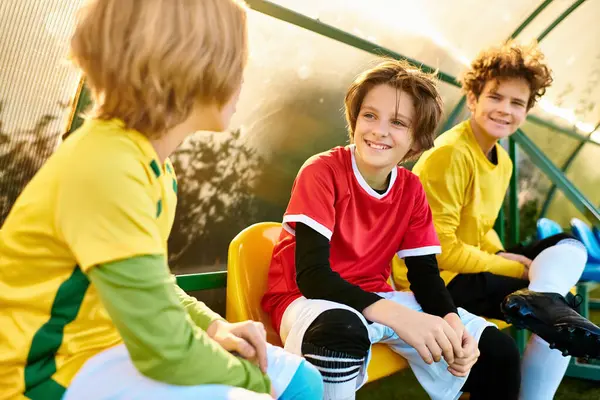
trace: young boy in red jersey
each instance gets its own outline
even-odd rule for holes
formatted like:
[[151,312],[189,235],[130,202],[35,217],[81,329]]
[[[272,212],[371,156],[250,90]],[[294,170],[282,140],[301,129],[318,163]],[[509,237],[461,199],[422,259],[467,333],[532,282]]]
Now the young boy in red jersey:
[[[470,392],[472,399],[516,399],[519,388],[519,355],[513,340],[483,319],[455,307],[439,273],[435,256],[440,248],[423,188],[415,175],[397,165],[432,147],[436,128],[442,113],[442,102],[433,77],[403,62],[387,60],[359,75],[349,88],[344,102],[351,144],[313,156],[304,164],[295,180],[290,201],[284,216],[282,232],[273,254],[269,272],[268,288],[262,300],[263,308],[270,314],[287,350],[302,355],[319,369],[325,382],[325,399],[351,399],[365,381],[371,343],[385,343],[407,359],[420,383],[432,399],[455,399],[462,392]],[[412,292],[396,292],[388,283],[391,259],[397,254],[407,262]]]

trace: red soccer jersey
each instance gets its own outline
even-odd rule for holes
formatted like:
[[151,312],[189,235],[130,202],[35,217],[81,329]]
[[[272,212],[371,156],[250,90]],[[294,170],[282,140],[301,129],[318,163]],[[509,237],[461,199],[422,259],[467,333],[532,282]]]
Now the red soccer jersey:
[[354,156],[354,145],[344,147],[338,147],[310,158],[299,171],[294,183],[289,204],[283,218],[283,228],[273,253],[268,276],[268,288],[262,300],[262,308],[271,315],[274,327],[278,332],[283,314],[290,303],[302,295],[296,284],[295,253],[295,224],[301,221],[330,240],[330,267],[344,279],[368,292],[387,292],[393,290],[387,282],[391,271],[391,260],[396,253],[401,257],[440,254],[441,248],[434,228],[431,212],[418,176],[399,166],[392,171],[388,188],[384,194],[379,194],[368,185],[358,170]]

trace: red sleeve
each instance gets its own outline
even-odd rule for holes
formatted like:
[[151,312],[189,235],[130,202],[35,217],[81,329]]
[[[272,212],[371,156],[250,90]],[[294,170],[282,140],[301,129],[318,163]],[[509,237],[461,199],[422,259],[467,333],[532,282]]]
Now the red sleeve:
[[335,198],[335,189],[334,185],[333,172],[329,166],[323,161],[317,158],[307,162],[300,170],[294,182],[289,203],[283,218],[283,227],[290,233],[295,235],[295,226],[296,222],[300,222],[310,227],[330,240],[333,232],[335,220],[335,210],[334,206]]
[[418,178],[411,173],[409,180],[412,193],[413,191],[414,202],[408,228],[404,236],[399,249],[398,255],[401,259],[409,256],[421,256],[441,253],[441,247],[434,226],[431,210],[427,201],[425,192]]

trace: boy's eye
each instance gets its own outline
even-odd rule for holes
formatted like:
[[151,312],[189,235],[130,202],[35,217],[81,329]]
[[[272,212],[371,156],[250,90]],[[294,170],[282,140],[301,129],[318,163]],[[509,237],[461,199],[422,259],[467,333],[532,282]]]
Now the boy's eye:
[[374,114],[370,113],[365,113],[364,112],[363,117],[367,119],[371,119],[375,118]]
[[500,96],[496,94],[492,94],[488,95],[489,98],[497,100],[498,99],[500,99]]
[[397,127],[407,127],[407,124],[400,120],[393,120],[391,124]]
[[519,107],[525,107],[525,104],[519,101],[513,101],[512,104]]

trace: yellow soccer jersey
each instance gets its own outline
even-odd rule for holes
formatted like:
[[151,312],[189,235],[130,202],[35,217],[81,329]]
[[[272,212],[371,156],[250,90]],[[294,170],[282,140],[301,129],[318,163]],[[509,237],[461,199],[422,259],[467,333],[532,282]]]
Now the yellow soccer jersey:
[[[502,250],[502,245],[493,228],[496,219],[503,202],[510,180],[513,166],[509,155],[499,144],[495,145],[498,163],[494,164],[486,157],[477,142],[470,126],[470,121],[464,121],[436,139],[435,147],[425,152],[413,168],[413,172],[419,176],[432,211],[434,224],[443,250],[437,257],[441,276],[447,285],[458,273],[469,273],[490,272],[500,275],[519,277],[523,274],[523,267],[520,263],[497,256],[496,252]],[[406,268],[402,260],[393,258],[393,276],[397,289],[407,289],[409,284],[406,278]]]
[[125,129],[120,121],[89,120],[59,147],[24,190],[16,202],[0,232],[0,399],[28,397],[38,399],[64,390],[85,361],[96,354],[123,341],[85,275],[94,265],[150,254],[166,256],[168,238],[175,214],[177,185],[172,166],[168,160],[161,164],[149,140],[140,133]]

